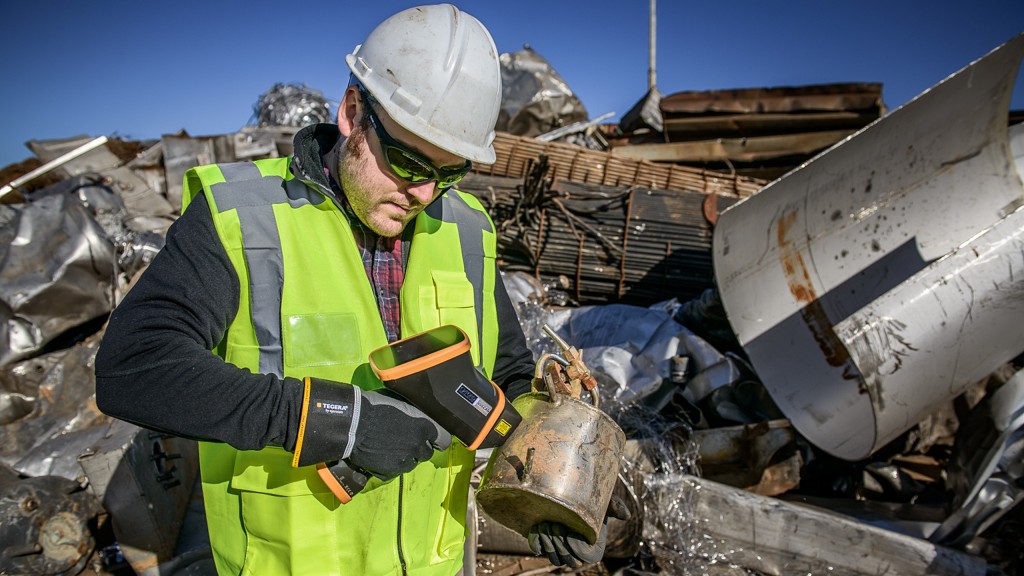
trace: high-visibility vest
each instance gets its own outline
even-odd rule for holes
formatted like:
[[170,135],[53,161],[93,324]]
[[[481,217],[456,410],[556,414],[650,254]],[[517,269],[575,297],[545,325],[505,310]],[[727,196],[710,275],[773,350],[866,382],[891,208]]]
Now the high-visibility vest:
[[[370,391],[382,385],[368,365],[368,353],[388,343],[375,299],[345,212],[313,184],[292,177],[289,158],[196,167],[185,174],[183,207],[202,192],[208,201],[215,227],[240,281],[239,309],[216,353],[232,364],[255,372],[300,378],[305,376],[352,383]],[[201,476],[212,550],[220,574],[413,575],[452,575],[462,567],[469,482],[475,457],[457,442],[405,475],[386,483],[374,478],[349,504],[341,505],[311,467],[291,467],[292,455],[279,447],[243,452],[223,443],[201,442],[200,449]],[[473,360],[488,377],[493,370],[498,332],[494,299],[496,243],[493,224],[475,197],[450,190],[416,217],[400,299],[402,338],[445,324],[456,324],[471,337]]]

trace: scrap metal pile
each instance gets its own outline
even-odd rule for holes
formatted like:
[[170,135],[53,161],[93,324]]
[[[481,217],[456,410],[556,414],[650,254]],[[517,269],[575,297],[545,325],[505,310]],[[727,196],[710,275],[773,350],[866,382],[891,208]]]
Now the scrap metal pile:
[[[499,237],[499,264],[531,346],[538,357],[555,347],[542,325],[579,349],[598,382],[601,406],[627,437],[615,493],[632,512],[629,520],[610,519],[606,558],[579,571],[588,574],[1024,574],[1024,466],[1024,374],[1021,369],[1024,274],[1024,124],[1003,132],[1012,76],[1024,50],[1021,36],[818,159],[770,185],[753,178],[628,158],[548,139],[499,133],[496,165],[480,168],[464,183],[491,211]],[[296,127],[268,123],[231,134],[193,138],[183,133],[140,144],[85,137],[31,144],[40,161],[9,178],[0,209],[0,509],[0,573],[212,574],[193,443],[111,419],[95,410],[92,364],[107,316],[159,249],[180,205],[182,173],[193,165],[288,155]],[[496,523],[471,502],[466,573],[501,575],[555,572],[545,559],[531,556],[523,537]],[[919,212],[930,203],[949,208],[956,221],[942,220],[938,210]],[[585,121],[536,121],[552,130]],[[288,99],[318,111],[315,98]]]
[[[497,178],[474,178],[466,184],[491,210],[498,229],[502,263],[536,355],[551,347],[537,327],[556,326],[561,337],[584,349],[584,359],[601,381],[602,405],[627,432],[629,448],[622,472],[634,517],[614,535],[604,566],[624,573],[733,574],[981,574],[1021,572],[1024,389],[1021,287],[1024,125],[1005,128],[1012,81],[1024,47],[1021,36],[842,144],[747,198],[707,193],[699,184],[671,193],[631,181],[604,183],[602,170],[583,170],[592,180],[582,185],[563,175],[597,152],[565,153],[548,145],[518,184]],[[522,553],[526,548],[485,518],[480,547]],[[696,255],[706,245],[711,257],[673,266],[674,246],[687,247]],[[642,242],[649,238],[666,246],[654,265],[644,261]],[[527,566],[491,561],[494,574],[510,574]],[[689,202],[688,194],[717,199],[719,206]],[[692,284],[678,269],[698,273]]]
[[616,153],[626,157],[653,160],[682,162],[692,166],[712,168],[759,178],[776,178],[884,115],[881,84],[828,84],[809,86],[678,92],[643,103],[654,105],[659,112],[657,133],[640,132],[608,138]]

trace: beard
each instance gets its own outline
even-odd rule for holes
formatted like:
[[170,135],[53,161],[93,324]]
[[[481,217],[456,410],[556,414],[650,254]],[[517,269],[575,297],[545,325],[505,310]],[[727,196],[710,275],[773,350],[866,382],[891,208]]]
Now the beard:
[[344,155],[338,161],[342,161],[345,155],[350,155],[354,158],[358,159],[363,157],[363,145],[366,141],[366,130],[368,127],[361,124],[357,124],[345,139],[344,146]]
[[[341,187],[349,206],[357,218],[366,226],[379,236],[388,238],[400,235],[405,226],[415,217],[422,208],[414,209],[404,214],[394,214],[390,208],[391,204],[398,204],[404,207],[407,203],[400,192],[389,190],[391,182],[384,174],[375,156],[369,151],[367,139],[367,126],[356,125],[344,142],[344,148],[338,160],[338,176]],[[373,185],[375,174],[377,183]]]

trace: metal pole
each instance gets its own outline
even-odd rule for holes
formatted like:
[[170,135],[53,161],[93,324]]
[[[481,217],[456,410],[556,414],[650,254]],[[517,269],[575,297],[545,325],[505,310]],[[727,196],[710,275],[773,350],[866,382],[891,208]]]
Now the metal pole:
[[650,0],[649,29],[649,69],[648,78],[649,90],[653,90],[656,85],[656,0]]

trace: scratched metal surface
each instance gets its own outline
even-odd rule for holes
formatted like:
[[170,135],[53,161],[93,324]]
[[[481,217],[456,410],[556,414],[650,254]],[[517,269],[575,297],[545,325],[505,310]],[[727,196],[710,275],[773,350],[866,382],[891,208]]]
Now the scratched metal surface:
[[1024,193],[1007,141],[1006,118],[1014,80],[1024,49],[1022,34],[921,94],[917,98],[725,212],[720,216],[713,242],[714,272],[730,322],[776,402],[803,435],[827,452],[853,461],[867,456],[923,418],[930,411],[1023,350],[1024,283],[1012,281],[1024,273],[1021,209]]

